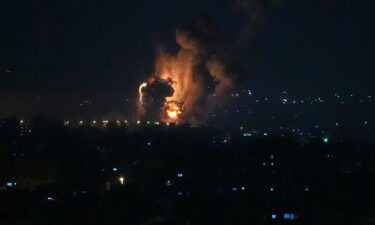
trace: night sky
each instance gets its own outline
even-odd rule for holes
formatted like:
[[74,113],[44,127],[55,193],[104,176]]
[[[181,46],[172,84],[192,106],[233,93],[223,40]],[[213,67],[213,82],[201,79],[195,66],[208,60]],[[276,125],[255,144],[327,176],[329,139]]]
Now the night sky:
[[[220,29],[227,42],[235,42],[246,27],[249,11],[242,9],[233,1],[172,0],[154,1],[128,1],[124,0],[96,1],[53,0],[47,1],[13,0],[1,1],[0,12],[0,117],[15,115],[19,117],[31,117],[38,113],[44,113],[48,116],[62,118],[127,117],[135,111],[134,102],[137,92],[138,85],[154,72],[155,53],[157,48],[161,46],[175,52],[178,47],[175,42],[175,31],[178,25],[192,23],[202,15],[209,15]],[[264,93],[283,89],[287,90],[297,95],[330,95],[336,91],[347,91],[365,95],[374,93],[374,61],[375,55],[374,40],[375,36],[374,29],[375,2],[370,0],[313,0],[309,1],[293,0],[265,1],[260,10],[261,15],[254,27],[250,27],[251,33],[237,54],[242,56],[238,63],[242,76],[246,78],[239,89],[250,88]]]

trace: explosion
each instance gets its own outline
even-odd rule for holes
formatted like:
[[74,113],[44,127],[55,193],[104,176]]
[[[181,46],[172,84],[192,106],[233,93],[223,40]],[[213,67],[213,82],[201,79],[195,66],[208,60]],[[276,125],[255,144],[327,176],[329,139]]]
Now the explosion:
[[184,101],[169,100],[174,94],[174,89],[172,85],[176,83],[170,78],[163,79],[158,76],[151,76],[147,81],[139,86],[139,103],[141,107],[144,118],[148,120],[157,120],[161,119],[166,122],[178,122],[179,116],[184,110]]
[[176,54],[171,54],[164,51],[160,50],[155,65],[155,75],[150,77],[146,82],[140,85],[139,90],[141,114],[143,118],[148,120],[159,119],[165,122],[181,122],[198,123],[204,119],[216,106],[222,103],[227,93],[232,87],[232,74],[228,73],[227,66],[224,59],[225,49],[220,41],[219,34],[214,27],[210,20],[199,20],[196,25],[179,27],[176,32],[176,41],[180,48]]
[[[231,40],[224,37],[210,16],[204,15],[193,24],[179,26],[175,34],[175,40],[179,47],[177,53],[171,53],[162,48],[158,48],[158,54],[156,59],[154,75],[139,86],[139,111],[142,119],[153,120],[161,120],[168,123],[173,122],[177,123],[186,122],[195,124],[200,123],[209,118],[211,112],[225,103],[230,90],[244,79],[245,74],[238,64],[244,64],[246,57],[241,56],[254,32],[262,28],[265,22],[265,8],[269,5],[277,5],[280,0],[265,1],[261,0],[235,0],[236,4],[243,13],[245,19],[237,37]],[[233,70],[234,66],[241,73],[237,74]]]
[[167,115],[170,122],[175,122],[175,120],[178,120],[178,116],[184,111],[184,102],[181,102],[172,100],[167,102],[166,102],[165,106]]

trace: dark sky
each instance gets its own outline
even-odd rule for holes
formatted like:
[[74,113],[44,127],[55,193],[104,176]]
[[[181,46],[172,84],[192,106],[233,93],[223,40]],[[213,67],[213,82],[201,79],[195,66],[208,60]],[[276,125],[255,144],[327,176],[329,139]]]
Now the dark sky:
[[[0,14],[0,117],[12,115],[21,116],[31,116],[39,112],[56,117],[100,117],[106,115],[129,115],[134,110],[132,101],[136,94],[138,85],[154,71],[155,49],[159,46],[164,46],[172,51],[177,49],[174,39],[175,30],[180,24],[191,23],[202,14],[209,15],[214,19],[228,42],[236,40],[246,24],[246,11],[242,10],[232,1],[173,0],[155,1],[128,1],[124,0],[100,1],[53,0],[45,1],[15,0],[1,1]],[[246,77],[244,85],[257,90],[268,90],[269,84],[294,91],[298,94],[329,94],[336,90],[354,90],[365,93],[374,91],[374,28],[375,2],[371,0],[285,0],[272,4],[264,4],[264,18],[260,29],[255,29],[252,36],[241,50],[241,68]],[[89,112],[83,112],[80,105],[85,99],[93,102]]]

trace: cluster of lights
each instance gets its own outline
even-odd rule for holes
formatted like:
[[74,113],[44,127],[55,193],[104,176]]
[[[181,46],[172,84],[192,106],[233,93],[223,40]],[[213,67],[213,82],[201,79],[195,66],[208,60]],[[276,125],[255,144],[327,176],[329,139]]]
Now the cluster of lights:
[[[282,91],[281,94],[286,97],[284,97],[281,99],[281,103],[284,104],[290,103],[295,104],[299,103],[303,104],[307,104],[324,103],[328,101],[326,100],[321,97],[304,97],[299,99],[289,99],[285,96],[287,96],[288,92],[286,91]],[[253,91],[251,90],[242,90],[243,93],[233,93],[232,92],[231,97],[239,97],[242,95],[253,96]],[[371,95],[370,95],[363,98],[359,98],[358,101],[360,103],[369,102],[369,103],[373,102],[372,99],[373,99]],[[345,98],[336,93],[333,93],[334,97],[339,101],[339,104],[345,104]],[[270,98],[265,96],[264,101],[267,102]],[[354,96],[353,94],[349,94],[350,98],[353,100]],[[256,104],[257,103],[261,102],[260,101],[259,99],[255,99]]]
[[[129,123],[127,122],[129,121],[125,120],[123,122],[119,120],[117,120],[115,121],[118,126],[120,126],[122,123],[127,124]],[[64,126],[68,126],[72,123],[70,122],[72,121],[66,120],[62,123],[64,123]],[[107,120],[103,120],[101,121],[103,126],[105,126],[111,121]],[[96,120],[92,120],[91,123],[92,126],[96,125],[97,123],[98,125],[98,121]],[[80,121],[79,119],[78,124],[81,126],[85,124],[85,121],[81,120]],[[20,122],[22,124],[23,122],[24,121]]]

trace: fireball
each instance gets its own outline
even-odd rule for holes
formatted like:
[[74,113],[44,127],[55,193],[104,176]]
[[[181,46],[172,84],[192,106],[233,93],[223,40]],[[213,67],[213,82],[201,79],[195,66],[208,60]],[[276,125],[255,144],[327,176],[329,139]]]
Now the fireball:
[[174,121],[178,120],[178,116],[184,111],[184,102],[180,101],[176,101],[172,100],[167,102],[166,103],[166,112],[169,120]]
[[141,111],[140,112],[148,119],[160,119],[166,122],[180,122],[179,115],[183,113],[184,109],[184,101],[178,101],[175,95],[175,91],[174,87],[177,83],[170,78],[162,78],[156,75],[153,75],[147,79],[147,82],[143,83],[139,86],[139,103]]

